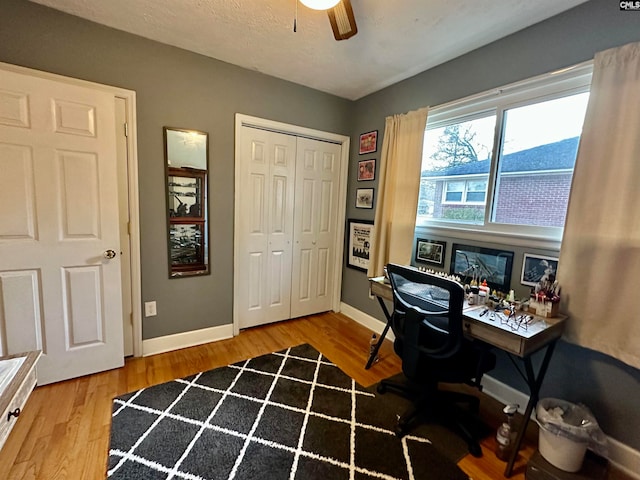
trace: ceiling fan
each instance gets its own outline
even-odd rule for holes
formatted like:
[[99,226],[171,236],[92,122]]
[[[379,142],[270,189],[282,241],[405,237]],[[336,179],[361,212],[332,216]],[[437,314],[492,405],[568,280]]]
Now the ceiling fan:
[[312,9],[319,10],[327,10],[328,17],[336,40],[344,40],[352,37],[358,32],[353,11],[350,0],[300,0],[302,4]]

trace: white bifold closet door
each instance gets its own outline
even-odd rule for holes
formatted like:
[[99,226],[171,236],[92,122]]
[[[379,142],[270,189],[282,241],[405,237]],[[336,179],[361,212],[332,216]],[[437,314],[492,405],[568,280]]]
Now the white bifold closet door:
[[334,277],[341,145],[317,140],[243,126],[239,173],[240,205],[238,245],[237,272],[238,318],[240,329],[330,310],[333,302],[331,283]]

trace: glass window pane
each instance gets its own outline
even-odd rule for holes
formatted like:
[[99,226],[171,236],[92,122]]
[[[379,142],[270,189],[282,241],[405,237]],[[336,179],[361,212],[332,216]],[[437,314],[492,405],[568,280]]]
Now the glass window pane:
[[485,192],[483,191],[481,192],[468,192],[466,197],[466,201],[469,202],[484,202],[485,198]]
[[486,180],[484,181],[471,181],[467,182],[467,190],[471,192],[485,192],[487,187],[487,182]]
[[455,192],[447,192],[445,197],[445,201],[450,202],[461,202],[462,200],[462,193],[461,191]]
[[493,222],[508,224],[559,227],[564,226],[574,166],[589,94],[582,93],[570,96],[506,110],[504,116],[504,139],[499,158],[495,200],[492,215]]
[[467,187],[466,202],[471,203],[484,203],[487,186],[487,180],[483,181],[467,181]]
[[[484,191],[480,192],[481,200],[471,200],[475,204],[469,205],[463,203],[465,189],[468,181],[477,182],[479,173],[488,177],[494,138],[496,117],[492,114],[487,116],[436,128],[427,128],[425,135],[419,201],[417,214],[419,222],[427,219],[472,224],[483,224],[485,215]],[[486,179],[481,181],[486,192]]]
[[446,187],[448,192],[460,192],[464,191],[465,182],[463,181],[459,181],[457,182],[448,182],[446,183]]

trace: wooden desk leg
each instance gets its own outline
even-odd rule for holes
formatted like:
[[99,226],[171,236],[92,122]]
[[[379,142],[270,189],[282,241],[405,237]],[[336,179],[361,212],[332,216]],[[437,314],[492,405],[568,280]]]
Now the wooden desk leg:
[[391,317],[384,301],[381,297],[377,296],[377,299],[380,305],[387,320],[386,324],[376,344],[371,352],[364,369],[368,370],[373,363],[377,355],[382,343],[385,338],[390,326]]
[[518,455],[525,432],[533,410],[537,403],[539,398],[539,392],[555,346],[556,340],[547,346],[544,358],[539,370],[536,378],[533,368],[530,356],[524,358],[525,366],[527,377],[527,381],[530,391],[530,396],[525,411],[522,423],[516,437],[516,441],[512,449],[511,454],[504,472],[504,476],[508,478],[512,475],[514,463]]

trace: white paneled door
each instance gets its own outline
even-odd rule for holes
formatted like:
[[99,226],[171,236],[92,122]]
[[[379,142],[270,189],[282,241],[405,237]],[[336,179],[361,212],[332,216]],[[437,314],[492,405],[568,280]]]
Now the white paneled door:
[[38,349],[44,352],[38,364],[38,383],[44,384],[108,369],[123,365],[123,336],[118,215],[114,95],[103,91],[9,71],[0,71],[0,353],[4,355]]
[[238,268],[235,273],[239,289],[236,293],[240,307],[240,329],[290,318],[291,276],[293,229],[293,217],[295,185],[296,137],[257,129],[243,127],[243,133],[239,185],[240,189],[239,196],[241,213],[237,226],[240,241],[238,262]]
[[325,311],[332,309],[335,260],[341,145],[250,127],[243,126],[239,144],[240,149],[238,175],[236,242],[236,299],[235,306],[239,329]]
[[327,311],[332,309],[332,289],[336,236],[341,145],[299,137],[297,141],[294,223],[294,235],[292,273],[291,308],[291,318]]

